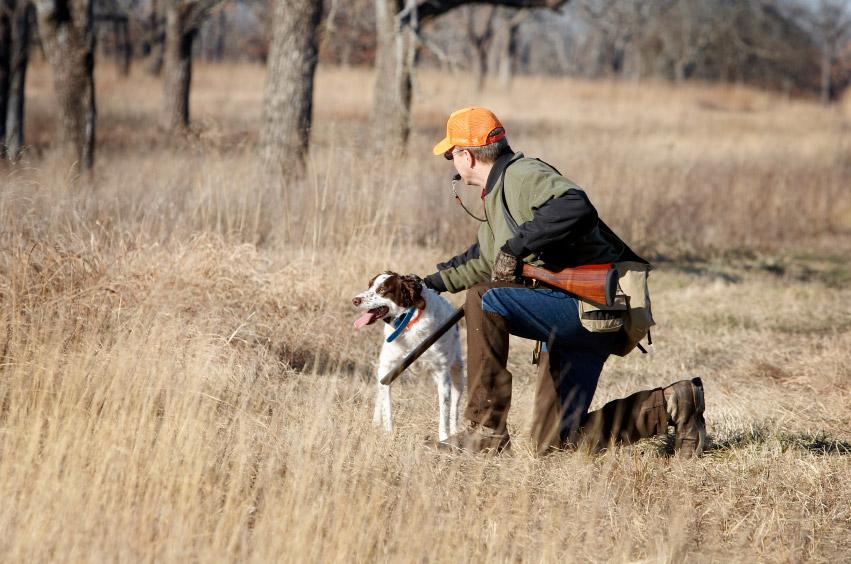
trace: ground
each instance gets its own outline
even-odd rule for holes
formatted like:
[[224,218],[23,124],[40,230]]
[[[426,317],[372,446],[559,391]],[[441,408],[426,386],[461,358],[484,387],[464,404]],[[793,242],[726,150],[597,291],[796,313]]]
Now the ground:
[[[743,89],[520,78],[513,93],[476,94],[464,77],[420,76],[411,156],[400,164],[363,150],[369,106],[369,72],[322,68],[309,179],[271,187],[258,181],[252,143],[259,123],[263,73],[259,67],[201,67],[196,74],[194,135],[166,144],[155,126],[160,85],[141,73],[122,83],[106,68],[99,76],[101,144],[94,178],[60,167],[53,152],[50,74],[37,66],[31,76],[30,136],[33,147],[24,166],[5,171],[0,201],[0,552],[4,560],[323,561],[842,561],[851,553],[851,293],[849,117],[840,110]],[[670,437],[594,455],[582,452],[535,458],[527,447],[534,379],[529,341],[512,341],[515,400],[511,411],[512,455],[495,458],[438,454],[423,447],[423,438],[436,433],[436,394],[428,376],[414,371],[393,386],[395,432],[388,437],[370,424],[379,329],[354,332],[351,300],[382,269],[428,274],[435,263],[466,247],[476,228],[449,197],[447,162],[429,156],[446,114],[471,101],[492,106],[503,119],[516,148],[548,159],[588,190],[607,222],[653,259],[654,353],[609,360],[593,404],[695,375],[705,382],[710,449],[698,461],[672,458]]]

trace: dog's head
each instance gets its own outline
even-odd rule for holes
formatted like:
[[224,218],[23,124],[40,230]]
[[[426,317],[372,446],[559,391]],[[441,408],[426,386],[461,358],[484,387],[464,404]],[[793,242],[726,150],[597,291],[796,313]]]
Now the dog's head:
[[361,328],[387,316],[396,317],[410,307],[424,308],[426,304],[425,300],[422,296],[422,284],[415,276],[409,275],[404,276],[397,273],[388,271],[373,278],[369,283],[369,287],[366,291],[359,294],[352,300],[353,305],[359,309],[365,311],[355,322],[355,328]]

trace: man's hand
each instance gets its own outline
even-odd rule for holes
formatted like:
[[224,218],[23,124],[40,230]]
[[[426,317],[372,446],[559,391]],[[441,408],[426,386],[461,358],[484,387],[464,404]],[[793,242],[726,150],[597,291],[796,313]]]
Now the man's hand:
[[522,266],[522,262],[509,253],[504,250],[500,250],[495,257],[491,280],[503,282],[518,282]]
[[438,293],[448,291],[440,276],[439,271],[427,276],[422,279],[424,286]]

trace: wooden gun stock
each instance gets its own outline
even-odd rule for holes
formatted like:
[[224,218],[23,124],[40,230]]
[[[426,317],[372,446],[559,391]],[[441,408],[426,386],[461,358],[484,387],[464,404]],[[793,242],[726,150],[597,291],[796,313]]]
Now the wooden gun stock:
[[573,268],[566,268],[557,272],[550,271],[530,264],[523,264],[522,276],[568,292],[581,299],[602,305],[610,306],[614,304],[614,299],[618,284],[618,273],[612,264],[590,265]]

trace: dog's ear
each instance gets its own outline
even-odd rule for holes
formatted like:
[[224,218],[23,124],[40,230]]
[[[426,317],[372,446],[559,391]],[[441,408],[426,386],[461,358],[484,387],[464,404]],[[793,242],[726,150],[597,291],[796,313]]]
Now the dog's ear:
[[397,274],[396,273],[388,270],[378,274],[371,278],[368,284],[367,288],[372,288],[373,285],[377,279],[378,278],[383,275],[388,275],[392,276]]
[[408,275],[401,277],[402,285],[402,295],[404,302],[403,307],[417,307],[419,310],[425,308],[426,304],[425,300],[422,296],[422,284],[419,278],[414,275]]

